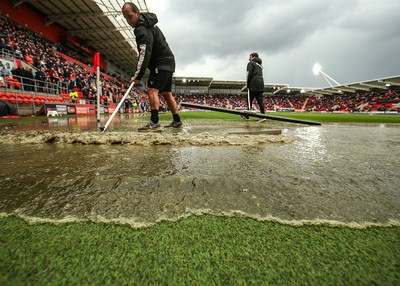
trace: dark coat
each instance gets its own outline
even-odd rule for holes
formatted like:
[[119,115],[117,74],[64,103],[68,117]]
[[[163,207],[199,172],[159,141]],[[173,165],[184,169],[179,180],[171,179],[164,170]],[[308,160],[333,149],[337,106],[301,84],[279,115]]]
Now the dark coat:
[[135,28],[134,33],[136,37],[136,41],[139,54],[137,69],[134,77],[139,81],[143,76],[147,68],[151,70],[161,70],[173,72],[175,71],[175,61],[174,56],[161,30],[155,25],[158,21],[157,16],[153,13],[141,13]]
[[260,58],[256,57],[251,61],[247,64],[247,86],[250,91],[264,91],[263,69],[262,65],[262,61]]

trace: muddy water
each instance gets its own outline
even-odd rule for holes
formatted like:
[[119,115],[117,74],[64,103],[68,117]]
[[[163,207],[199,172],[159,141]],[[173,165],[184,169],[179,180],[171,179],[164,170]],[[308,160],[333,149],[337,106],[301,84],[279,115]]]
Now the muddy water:
[[[185,122],[185,127],[182,131],[168,130],[161,133],[138,133],[133,130],[144,122],[134,118],[124,121],[105,133],[97,131],[92,121],[83,127],[76,124],[63,124],[59,127],[50,128],[48,124],[34,124],[29,127],[14,126],[2,127],[0,138],[0,212],[2,216],[17,215],[29,221],[43,221],[62,222],[78,220],[86,220],[127,223],[135,227],[151,225],[165,219],[172,220],[191,215],[205,213],[220,215],[242,215],[261,220],[272,220],[296,225],[307,224],[324,224],[363,227],[374,225],[400,225],[400,127],[392,125],[325,124],[321,126],[309,126],[278,122],[258,124],[254,122],[193,120]],[[281,135],[269,135],[262,132],[271,128],[283,130]]]

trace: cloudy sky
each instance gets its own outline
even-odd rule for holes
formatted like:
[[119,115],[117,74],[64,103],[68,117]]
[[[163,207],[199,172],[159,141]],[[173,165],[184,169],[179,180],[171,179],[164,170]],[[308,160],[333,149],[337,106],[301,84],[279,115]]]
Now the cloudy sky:
[[256,50],[263,61],[265,83],[288,84],[293,87],[325,87],[329,86],[322,76],[315,76],[312,71],[313,65],[317,62],[321,65],[324,72],[337,81],[342,84],[400,75],[400,0],[256,0],[198,0],[194,1],[184,0],[146,0],[150,11],[156,13],[159,19],[159,26],[164,33],[175,55],[177,63],[176,76],[212,77],[216,80],[244,80],[248,55]]

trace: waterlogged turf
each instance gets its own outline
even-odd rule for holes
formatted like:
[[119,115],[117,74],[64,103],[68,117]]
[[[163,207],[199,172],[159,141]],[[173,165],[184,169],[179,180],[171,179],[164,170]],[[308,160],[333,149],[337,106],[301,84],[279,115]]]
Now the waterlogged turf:
[[[281,122],[266,122],[259,124],[254,121],[209,119],[210,114],[197,112],[196,119],[184,118],[184,127],[177,129],[169,128],[160,134],[136,133],[136,128],[146,122],[146,118],[119,118],[108,132],[100,133],[97,128],[90,130],[91,118],[52,118],[44,125],[10,126],[1,133],[0,144],[4,160],[0,167],[0,213],[18,216],[28,221],[77,221],[86,220],[102,222],[128,223],[134,227],[149,226],[166,219],[172,221],[194,214],[234,215],[240,214],[262,221],[272,221],[295,225],[327,224],[363,228],[370,226],[395,226],[400,224],[400,201],[399,155],[400,129],[394,124],[325,124],[321,126],[311,126]],[[275,129],[283,130],[281,135],[269,135],[261,132]]]
[[[135,130],[147,121],[148,117],[117,117],[106,133],[99,133],[95,117],[36,118],[13,121],[0,121],[0,146],[2,163],[0,167],[0,285],[81,285],[213,284],[294,285],[399,285],[400,262],[399,245],[400,197],[399,158],[400,130],[397,124],[387,124],[381,119],[372,124],[358,123],[328,123],[319,127],[267,121],[261,124],[215,113],[182,113],[184,128],[177,130],[169,130],[160,134],[140,134]],[[262,130],[281,129],[281,135],[266,135]],[[171,116],[161,115],[162,124],[168,124]],[[319,117],[313,120],[325,122]]]
[[204,215],[199,217],[193,217],[174,222],[164,222],[149,228],[135,229],[125,225],[85,223],[74,223],[57,226],[49,224],[28,225],[19,219],[11,218],[0,218],[0,238],[2,246],[0,252],[1,267],[0,280],[1,285],[187,285],[380,285],[399,285],[400,281],[400,228],[371,228],[360,230],[319,226],[294,227],[270,222],[260,222],[250,219],[238,217],[232,218]]

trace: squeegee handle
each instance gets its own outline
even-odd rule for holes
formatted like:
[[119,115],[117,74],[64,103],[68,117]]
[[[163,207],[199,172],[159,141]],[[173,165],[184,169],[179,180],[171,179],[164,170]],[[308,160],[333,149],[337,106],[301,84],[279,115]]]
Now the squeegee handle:
[[133,80],[125,94],[119,103],[114,111],[110,117],[107,121],[104,127],[104,131],[105,131],[117,113],[124,102],[126,98],[131,91],[134,86],[134,82]]

